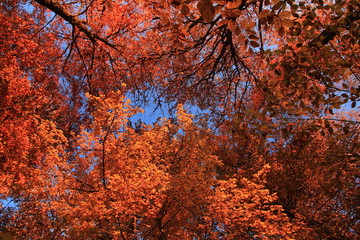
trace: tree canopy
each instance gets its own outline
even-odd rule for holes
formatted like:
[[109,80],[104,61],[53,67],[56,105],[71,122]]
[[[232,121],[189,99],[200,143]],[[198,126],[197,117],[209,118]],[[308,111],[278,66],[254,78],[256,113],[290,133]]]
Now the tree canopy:
[[[360,137],[360,117],[358,105],[360,101],[359,36],[360,3],[356,0],[223,0],[142,0],[132,1],[110,0],[2,0],[0,6],[0,239],[306,239],[353,240],[360,236]],[[133,117],[144,111],[153,111],[150,105],[169,113],[155,121],[134,122]]]

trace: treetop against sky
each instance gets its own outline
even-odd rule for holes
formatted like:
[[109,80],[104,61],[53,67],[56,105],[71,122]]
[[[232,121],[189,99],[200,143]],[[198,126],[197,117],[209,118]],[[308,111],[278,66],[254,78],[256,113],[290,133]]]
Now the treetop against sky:
[[359,70],[359,3],[355,0],[324,1],[266,0],[161,0],[147,1],[87,0],[3,0],[0,7],[0,239],[307,239],[349,240],[358,238],[360,229],[359,210],[359,124],[360,75]]

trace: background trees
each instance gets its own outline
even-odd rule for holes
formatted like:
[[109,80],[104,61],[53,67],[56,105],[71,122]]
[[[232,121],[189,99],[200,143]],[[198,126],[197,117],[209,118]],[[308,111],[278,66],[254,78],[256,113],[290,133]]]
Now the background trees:
[[[356,111],[359,98],[359,4],[355,1],[210,1],[162,1],[61,1],[39,0],[29,1],[7,0],[0,4],[1,51],[0,58],[0,110],[1,228],[3,235],[22,239],[220,239],[355,239],[359,233],[359,115]],[[171,118],[161,119],[154,123],[131,125],[131,117],[142,110],[135,107],[150,103],[166,110],[169,105]],[[200,112],[197,116],[191,115],[184,105]]]

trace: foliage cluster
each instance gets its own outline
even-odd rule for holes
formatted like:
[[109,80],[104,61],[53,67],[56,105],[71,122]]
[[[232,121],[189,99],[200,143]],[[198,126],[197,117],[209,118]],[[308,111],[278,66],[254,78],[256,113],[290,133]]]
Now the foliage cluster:
[[[360,118],[357,105],[360,101],[359,44],[360,3],[356,0],[176,0],[3,0],[0,4],[0,193],[0,239],[312,239],[347,240],[359,238],[360,229],[360,161]],[[131,123],[132,117],[142,111],[139,107],[150,103],[168,111],[172,117],[159,119],[153,123]],[[200,109],[200,114],[189,114],[191,109]]]

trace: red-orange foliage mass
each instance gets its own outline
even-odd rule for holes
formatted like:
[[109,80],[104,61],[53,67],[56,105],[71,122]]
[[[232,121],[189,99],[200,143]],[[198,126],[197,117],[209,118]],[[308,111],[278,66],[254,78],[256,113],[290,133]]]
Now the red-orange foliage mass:
[[[359,238],[360,232],[360,118],[358,105],[360,100],[359,45],[359,3],[355,0],[332,1],[314,0],[152,0],[125,1],[117,0],[2,0],[0,7],[0,239],[259,239],[350,240]],[[171,114],[152,123],[132,123],[132,117],[155,105]],[[198,113],[190,114],[196,108]]]

